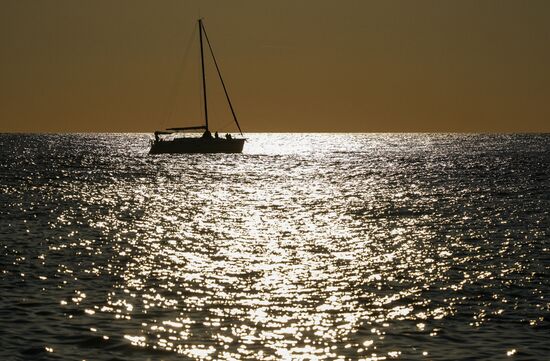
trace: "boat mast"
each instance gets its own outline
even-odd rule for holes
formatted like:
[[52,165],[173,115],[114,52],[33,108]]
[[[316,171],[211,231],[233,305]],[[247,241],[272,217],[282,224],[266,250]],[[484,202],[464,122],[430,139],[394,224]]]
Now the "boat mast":
[[207,97],[206,80],[205,73],[205,67],[203,49],[203,41],[202,30],[203,28],[202,23],[202,19],[198,19],[199,25],[199,31],[200,47],[201,63],[202,75],[203,95],[204,107],[205,121],[206,131],[210,130],[209,129],[208,124],[208,120]]
[[234,120],[238,128],[241,135],[242,136],[243,134],[241,128],[237,119],[237,117],[230,99],[227,89],[217,62],[211,45],[205,28],[201,20],[200,27],[202,28],[202,32],[204,32],[205,37],[216,68],[220,80],[227,100]]

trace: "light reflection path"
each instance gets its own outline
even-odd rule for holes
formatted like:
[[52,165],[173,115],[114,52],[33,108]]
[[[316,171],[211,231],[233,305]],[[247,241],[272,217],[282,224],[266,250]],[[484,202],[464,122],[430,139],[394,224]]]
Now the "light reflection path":
[[[147,206],[129,253],[130,260],[116,289],[120,289],[108,303],[126,318],[148,318],[141,328],[126,336],[135,346],[173,351],[192,357],[210,357],[215,358],[261,355],[266,358],[334,358],[338,355],[355,358],[376,353],[377,341],[383,340],[388,321],[412,318],[415,303],[387,307],[404,299],[413,299],[421,290],[419,286],[401,287],[403,281],[416,276],[431,284],[424,268],[430,255],[406,234],[416,224],[416,220],[400,228],[388,228],[386,224],[377,222],[368,225],[359,214],[349,213],[350,201],[362,204],[375,201],[379,179],[375,177],[345,177],[353,174],[357,165],[330,161],[329,166],[346,166],[352,169],[318,169],[319,162],[292,153],[274,165],[272,157],[261,156],[243,172],[235,169],[239,164],[201,164],[210,167],[191,174],[172,169],[171,179],[148,189],[143,185],[134,191]],[[415,309],[427,318],[435,312],[443,314],[451,313],[451,307],[432,309],[421,301]],[[356,335],[359,328],[370,330],[370,335]],[[381,289],[388,280],[397,286],[390,289]],[[140,239],[143,234],[156,234],[158,238]],[[389,199],[400,195],[382,194]],[[164,158],[161,162],[180,162]],[[139,295],[128,301],[129,294]],[[424,238],[432,236],[427,231]]]
[[[50,216],[21,225],[9,217],[4,238],[28,228],[40,238],[12,254],[3,274],[25,283],[29,274],[40,273],[38,292],[60,310],[64,321],[41,329],[49,353],[70,357],[100,347],[107,358],[124,356],[128,358],[255,359],[458,359],[478,356],[474,350],[462,347],[482,337],[486,357],[504,358],[534,352],[535,357],[546,352],[544,329],[548,310],[548,216],[549,172],[544,140],[532,145],[527,140],[484,137],[413,135],[256,135],[243,155],[148,156],[139,149],[130,150],[137,137],[129,135],[90,140],[89,148],[68,157],[63,152],[46,159],[56,166],[37,174],[34,168],[13,182],[19,187],[5,188],[13,208],[17,207],[18,188],[26,191],[32,202],[50,203]],[[63,327],[80,339],[73,342],[60,342]],[[538,163],[541,175],[533,175],[530,162]],[[12,299],[30,299],[25,292]],[[509,334],[513,328],[522,338]],[[99,149],[103,139],[106,152]]]

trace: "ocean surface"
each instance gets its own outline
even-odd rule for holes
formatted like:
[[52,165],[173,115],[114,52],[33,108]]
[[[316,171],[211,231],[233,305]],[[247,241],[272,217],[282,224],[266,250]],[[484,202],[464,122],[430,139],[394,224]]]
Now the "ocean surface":
[[0,360],[193,360],[197,359],[304,360],[550,360],[550,135],[311,134],[249,134],[243,155],[148,155],[149,134],[9,135],[0,135]]

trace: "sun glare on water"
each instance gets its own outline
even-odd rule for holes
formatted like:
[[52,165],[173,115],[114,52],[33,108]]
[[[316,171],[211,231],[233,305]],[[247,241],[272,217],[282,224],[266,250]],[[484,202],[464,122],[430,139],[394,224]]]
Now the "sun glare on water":
[[52,151],[48,157],[25,157],[18,153],[7,163],[17,176],[5,183],[3,196],[7,207],[0,219],[6,242],[1,282],[14,281],[0,302],[17,305],[14,312],[0,313],[1,320],[17,329],[21,310],[32,310],[38,345],[27,346],[27,340],[11,339],[18,349],[27,347],[26,355],[49,354],[72,358],[100,347],[106,358],[148,359],[224,359],[303,360],[476,359],[476,350],[461,345],[483,341],[486,353],[500,359],[543,354],[544,350],[523,347],[526,335],[538,345],[546,344],[547,334],[540,332],[546,320],[548,286],[544,261],[547,217],[540,196],[532,191],[548,178],[532,173],[545,155],[540,140],[473,136],[392,135],[258,134],[251,136],[243,154],[151,156],[137,149],[135,135],[91,136],[48,136],[32,142]]

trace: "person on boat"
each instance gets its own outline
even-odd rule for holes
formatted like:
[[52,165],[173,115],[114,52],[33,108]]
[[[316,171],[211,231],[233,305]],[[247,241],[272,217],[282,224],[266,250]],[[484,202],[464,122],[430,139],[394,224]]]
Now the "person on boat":
[[217,131],[215,133],[215,139],[219,139],[219,135]]
[[226,139],[231,140],[232,138],[231,134],[227,133],[225,136]]
[[203,133],[202,138],[208,139],[212,139],[213,138],[211,133],[208,129]]

